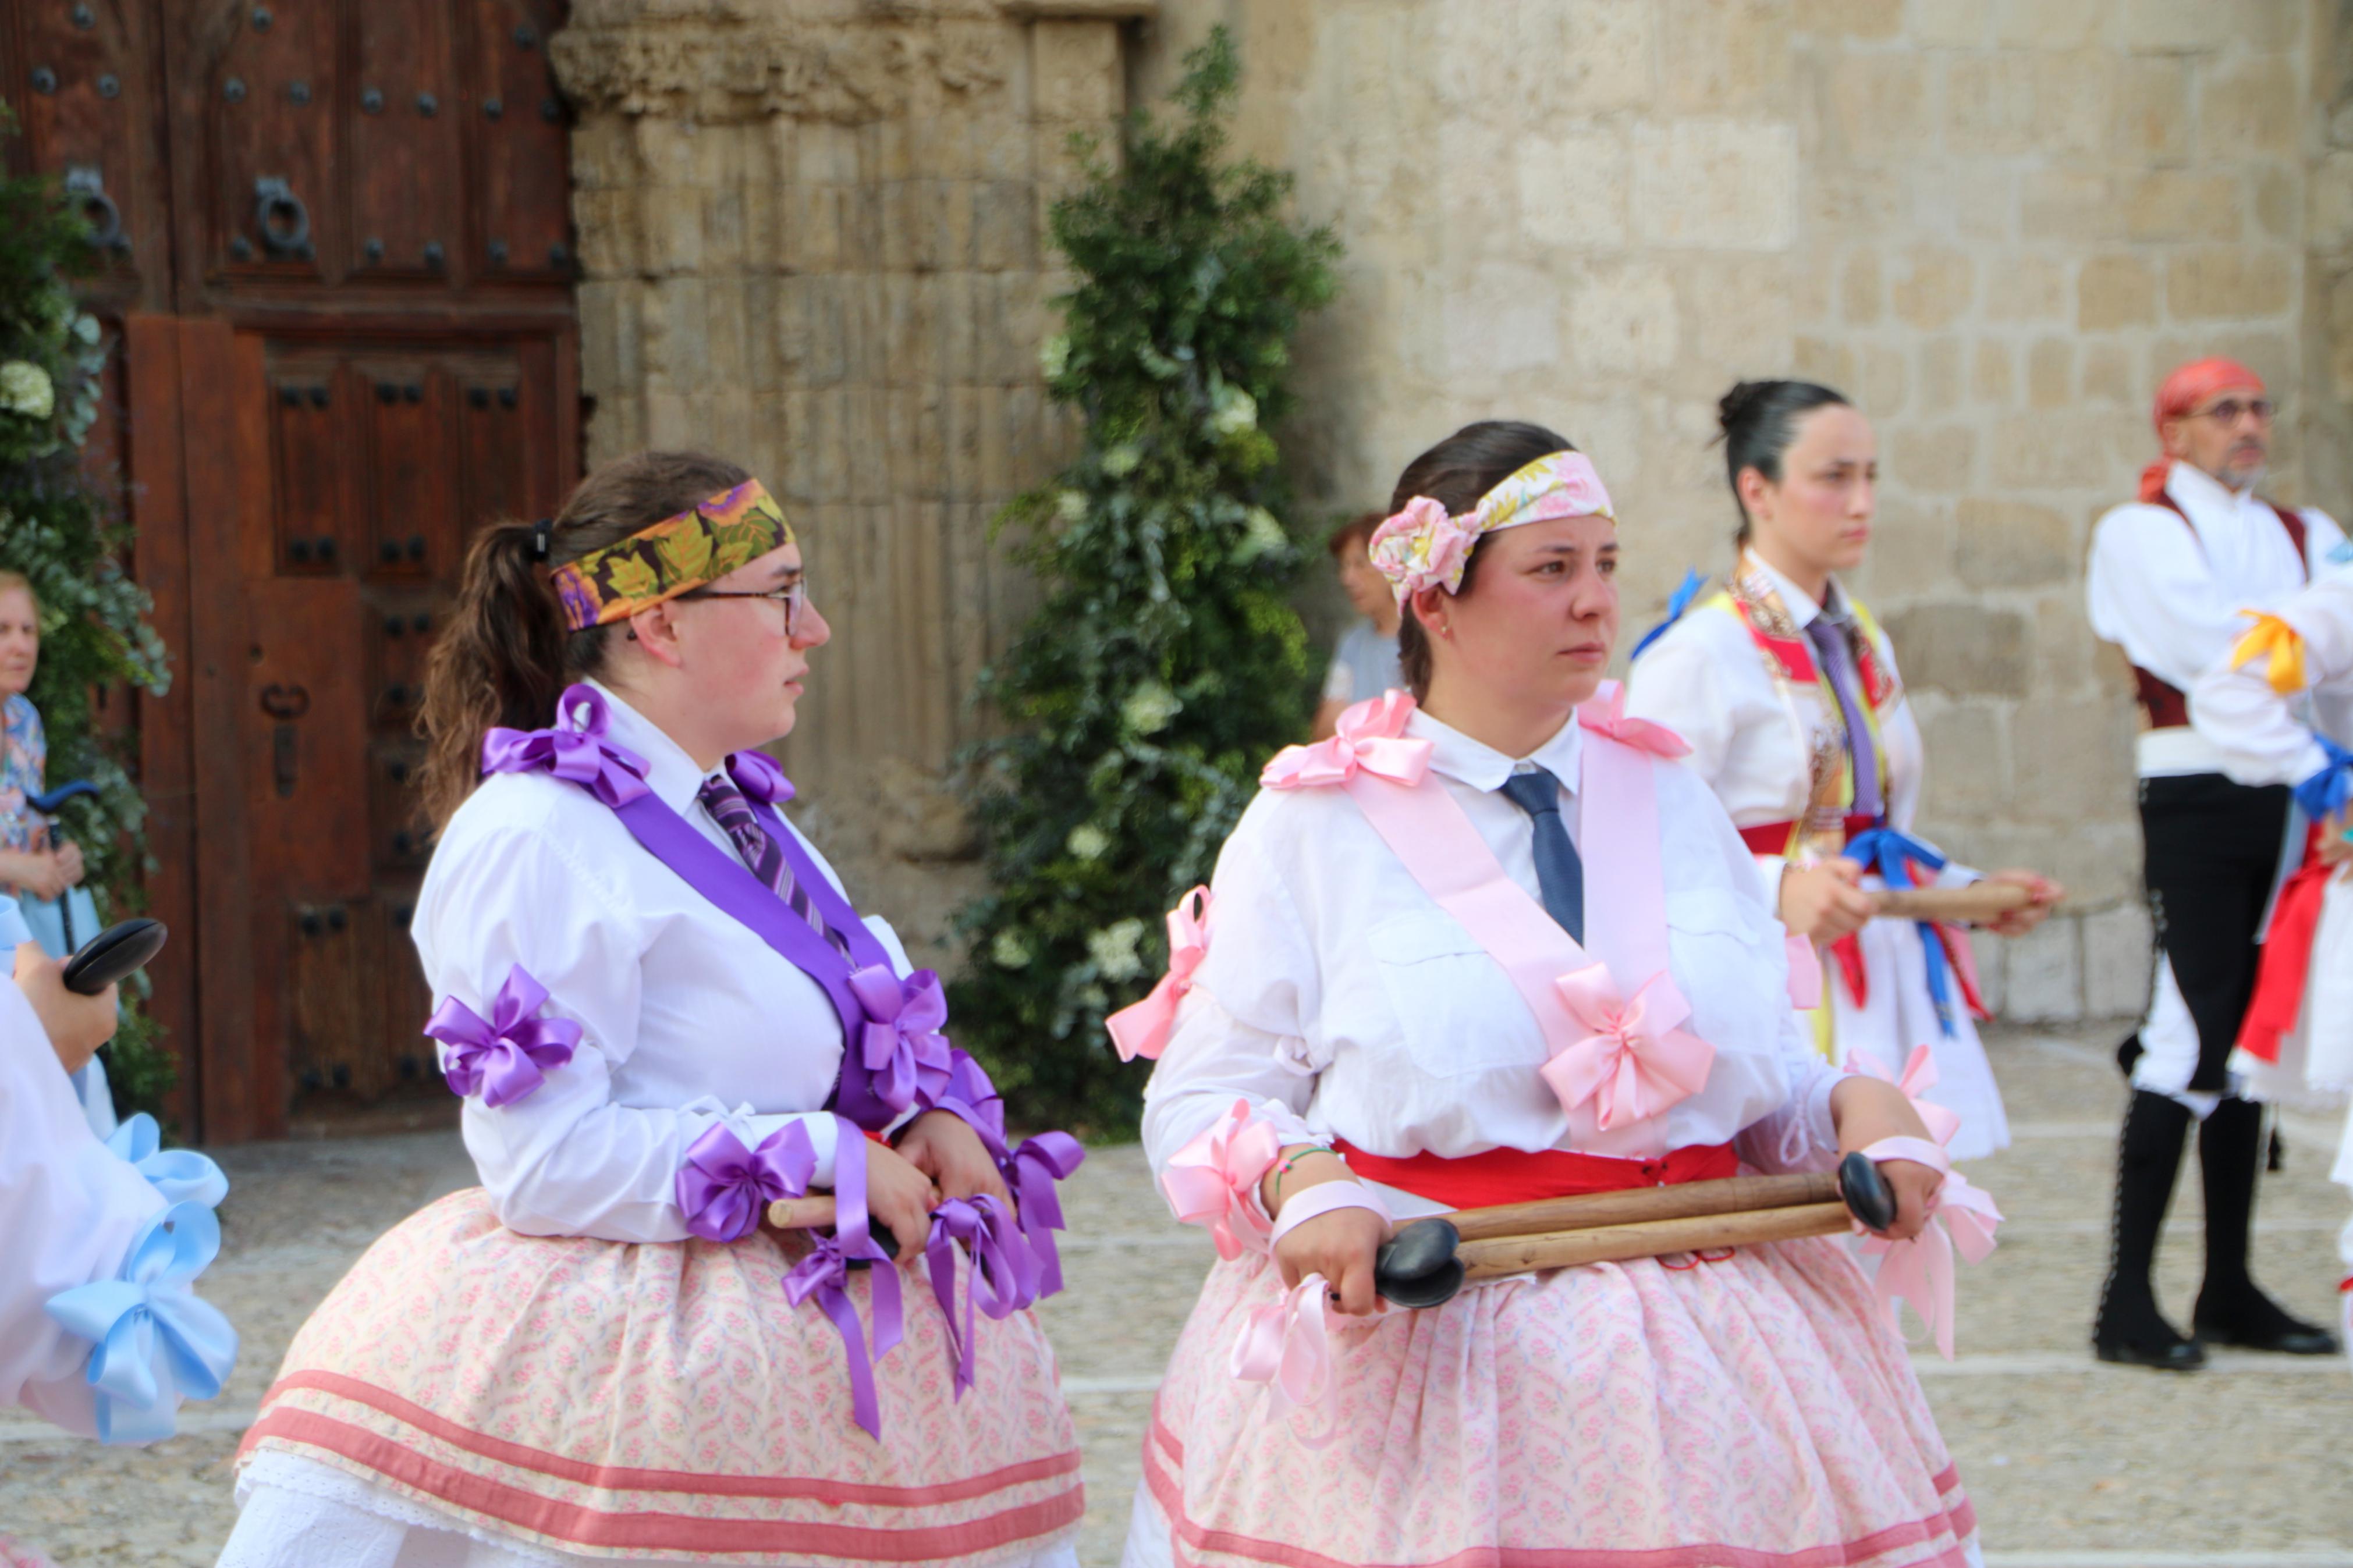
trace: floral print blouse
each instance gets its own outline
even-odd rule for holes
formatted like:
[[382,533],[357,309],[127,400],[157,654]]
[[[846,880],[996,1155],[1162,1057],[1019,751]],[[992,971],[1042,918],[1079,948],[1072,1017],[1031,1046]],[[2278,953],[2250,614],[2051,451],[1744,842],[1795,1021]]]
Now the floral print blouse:
[[27,796],[43,793],[47,740],[39,713],[28,699],[20,693],[0,701],[0,850],[26,851],[33,849],[46,825],[27,805]]

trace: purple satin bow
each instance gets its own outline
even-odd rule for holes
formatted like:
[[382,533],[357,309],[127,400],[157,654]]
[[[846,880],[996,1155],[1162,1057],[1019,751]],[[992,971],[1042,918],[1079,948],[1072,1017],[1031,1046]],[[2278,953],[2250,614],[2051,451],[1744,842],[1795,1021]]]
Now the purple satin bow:
[[888,966],[877,963],[858,970],[849,975],[848,984],[868,1017],[860,1034],[860,1060],[869,1075],[868,1091],[895,1114],[906,1110],[921,1097],[933,1102],[948,1083],[952,1064],[949,1043],[940,1031],[948,1017],[944,994],[935,972],[922,969],[902,981]]
[[1002,1169],[1009,1158],[1006,1142],[1002,1102],[987,1073],[975,1059],[960,1048],[950,1047],[951,1064],[944,1087],[922,1108],[949,1110],[973,1129],[994,1162]]
[[543,771],[582,786],[607,807],[617,807],[648,793],[645,776],[649,765],[643,757],[603,739],[609,727],[609,710],[602,694],[584,682],[568,687],[559,699],[556,727],[528,731],[499,727],[490,730],[482,742],[481,763],[483,773]]
[[[955,1354],[954,1397],[959,1398],[974,1383],[976,1354],[975,1311],[999,1321],[1037,1300],[1037,1264],[1028,1245],[1019,1237],[1013,1215],[993,1196],[979,1194],[970,1200],[950,1199],[934,1209],[925,1250],[933,1289],[945,1317]],[[961,1327],[955,1311],[956,1246],[961,1241],[972,1258]]]
[[1039,1300],[1060,1292],[1064,1284],[1053,1232],[1066,1228],[1056,1184],[1072,1174],[1084,1163],[1085,1152],[1076,1137],[1057,1130],[1030,1137],[999,1164],[1018,1207],[1020,1229],[1036,1258]]
[[[900,1343],[903,1331],[903,1312],[897,1268],[871,1236],[866,1194],[866,1142],[862,1131],[845,1118],[839,1118],[835,1188],[837,1222],[834,1235],[816,1238],[815,1249],[783,1279],[786,1299],[797,1307],[814,1295],[844,1342],[852,1389],[854,1416],[859,1426],[879,1439],[881,1415],[871,1365]],[[856,1259],[880,1264],[869,1272],[873,1321],[871,1352],[849,1288],[849,1264]]]
[[549,993],[518,964],[512,966],[493,1003],[492,1018],[487,1022],[454,996],[442,1000],[423,1032],[448,1046],[443,1073],[451,1089],[464,1097],[481,1091],[486,1105],[494,1109],[523,1100],[542,1085],[545,1070],[567,1064],[583,1036],[581,1026],[568,1019],[536,1017]]
[[795,798],[796,789],[774,758],[756,751],[744,751],[729,754],[725,769],[746,798],[771,805],[786,804]]
[[691,1144],[675,1180],[676,1197],[691,1234],[712,1241],[733,1242],[753,1232],[768,1202],[804,1195],[816,1166],[813,1146],[804,1124],[794,1121],[773,1132],[750,1151],[724,1123],[714,1123]]

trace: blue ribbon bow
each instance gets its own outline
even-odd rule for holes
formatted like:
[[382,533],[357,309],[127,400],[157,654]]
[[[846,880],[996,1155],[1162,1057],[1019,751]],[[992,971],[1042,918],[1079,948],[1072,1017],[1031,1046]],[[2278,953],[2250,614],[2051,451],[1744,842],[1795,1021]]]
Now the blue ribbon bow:
[[2328,759],[2324,767],[2295,787],[2294,795],[2298,806],[2316,823],[2326,821],[2345,812],[2353,793],[2353,752],[2316,732],[2314,737]]
[[183,1201],[153,1218],[134,1239],[117,1279],[78,1287],[50,1299],[45,1310],[66,1330],[94,1343],[85,1378],[96,1391],[95,1410],[99,1438],[109,1444],[145,1444],[174,1436],[177,1408],[184,1398],[214,1398],[234,1367],[239,1342],[236,1331],[219,1310],[195,1297],[188,1288],[219,1253],[219,1226],[210,1208]]
[[1695,569],[1687,569],[1684,577],[1670,596],[1664,619],[1647,632],[1636,644],[1630,657],[1630,660],[1640,658],[1646,649],[1666,633],[1682,616],[1709,580],[1708,575]]
[[153,1116],[142,1111],[124,1121],[106,1142],[107,1148],[135,1169],[171,1204],[195,1203],[208,1209],[217,1207],[227,1193],[229,1184],[216,1163],[194,1150],[162,1151],[160,1128]]
[[[1929,844],[1895,829],[1879,826],[1856,836],[1844,848],[1843,855],[1879,875],[1888,888],[1908,889],[1915,886],[1910,868],[1915,862],[1931,871],[1942,871],[1948,859]],[[1927,985],[1938,1016],[1941,1032],[1949,1038],[1957,1033],[1947,958],[1940,935],[1932,921],[1915,921],[1923,943]]]

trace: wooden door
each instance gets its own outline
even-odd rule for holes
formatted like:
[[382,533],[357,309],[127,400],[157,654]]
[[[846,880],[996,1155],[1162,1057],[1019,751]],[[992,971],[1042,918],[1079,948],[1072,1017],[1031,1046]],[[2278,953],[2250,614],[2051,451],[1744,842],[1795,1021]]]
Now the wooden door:
[[431,839],[415,807],[416,718],[426,655],[446,618],[467,539],[487,520],[551,511],[579,468],[566,120],[544,58],[561,0],[27,0],[0,24],[0,93],[37,103],[21,155],[59,172],[95,156],[110,200],[119,192],[126,241],[104,285],[127,342],[122,447],[131,469],[139,563],[178,669],[173,695],[140,711],[144,779],[157,809],[157,908],[189,939],[164,1014],[189,1066],[182,1118],[216,1142],[282,1133],[292,1121],[329,1123],[389,1100],[446,1106],[420,1027],[429,1005],[406,931]]

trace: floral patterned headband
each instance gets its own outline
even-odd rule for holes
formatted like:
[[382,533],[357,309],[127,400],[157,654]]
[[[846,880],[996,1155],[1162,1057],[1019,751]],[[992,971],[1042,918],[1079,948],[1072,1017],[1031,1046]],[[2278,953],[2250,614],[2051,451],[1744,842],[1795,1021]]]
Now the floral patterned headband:
[[1589,459],[1579,452],[1551,453],[1520,468],[1487,492],[1469,514],[1451,516],[1442,502],[1419,496],[1377,529],[1368,546],[1371,560],[1390,584],[1399,606],[1422,586],[1440,585],[1451,595],[1459,591],[1472,549],[1487,533],[1537,521],[1595,515],[1615,518],[1610,500]]
[[710,497],[689,510],[656,522],[634,534],[554,569],[551,576],[570,628],[578,630],[619,620],[719,579],[795,538],[782,508],[755,479]]

